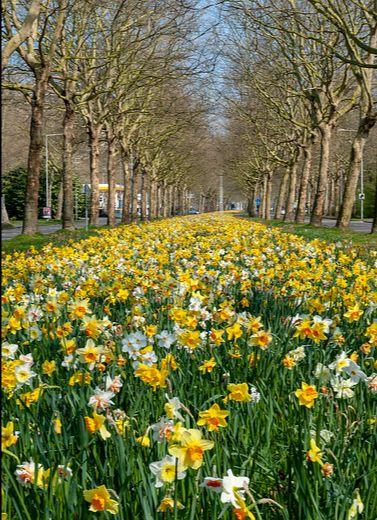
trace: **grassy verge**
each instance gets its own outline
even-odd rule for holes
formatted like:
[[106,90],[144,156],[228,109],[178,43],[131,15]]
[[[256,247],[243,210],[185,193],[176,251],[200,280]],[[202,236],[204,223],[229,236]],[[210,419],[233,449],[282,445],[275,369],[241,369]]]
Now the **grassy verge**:
[[337,242],[341,241],[350,242],[355,246],[359,245],[369,249],[373,249],[377,248],[377,237],[368,233],[359,232],[351,230],[341,230],[337,228],[319,227],[315,227],[309,224],[300,224],[285,222],[278,220],[271,220],[267,221],[256,218],[251,218],[243,214],[238,215],[238,217],[262,223],[268,226],[274,227],[278,227],[282,232],[294,234],[301,236],[309,240],[319,239],[329,242]]
[[97,234],[99,230],[106,229],[108,226],[102,226],[99,228],[91,228],[87,231],[82,229],[72,231],[60,230],[50,234],[43,234],[39,233],[33,236],[21,235],[15,237],[11,239],[2,241],[2,253],[11,253],[17,251],[21,252],[26,251],[32,248],[38,250],[50,243],[52,243],[57,246],[62,246],[72,240],[76,242]]

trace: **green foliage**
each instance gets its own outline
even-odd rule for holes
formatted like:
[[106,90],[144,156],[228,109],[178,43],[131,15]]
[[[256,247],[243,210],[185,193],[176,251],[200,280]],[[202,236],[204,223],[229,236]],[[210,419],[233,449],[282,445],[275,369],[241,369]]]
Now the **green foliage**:
[[[2,192],[4,196],[8,213],[10,219],[22,220],[24,215],[27,178],[27,172],[26,168],[20,167],[6,172],[3,177],[2,188]],[[79,218],[84,216],[85,199],[82,190],[82,181],[76,176],[73,177],[73,183],[75,206],[75,217]],[[55,167],[51,167],[52,191],[51,195],[52,199],[52,215],[56,215],[58,203],[59,184],[58,180],[61,175],[61,170]],[[42,217],[42,209],[46,203],[46,178],[43,170],[40,177],[39,198],[39,217]]]
[[[4,195],[9,218],[14,219],[23,219],[24,214],[27,179],[27,172],[26,168],[20,167],[5,173],[3,179],[2,188],[2,192]],[[39,216],[42,217],[42,209],[46,202],[46,182],[45,175],[41,174],[38,200],[39,206]],[[51,194],[52,200],[52,209],[54,215],[57,209],[58,199],[59,183],[55,181],[52,185],[52,190]],[[55,173],[55,179],[57,176]]]
[[[364,218],[373,218],[374,214],[375,195],[376,185],[377,170],[373,171],[370,171],[366,176],[364,187],[365,198],[364,201]],[[355,216],[360,218],[360,201],[357,193],[357,198],[355,208]]]

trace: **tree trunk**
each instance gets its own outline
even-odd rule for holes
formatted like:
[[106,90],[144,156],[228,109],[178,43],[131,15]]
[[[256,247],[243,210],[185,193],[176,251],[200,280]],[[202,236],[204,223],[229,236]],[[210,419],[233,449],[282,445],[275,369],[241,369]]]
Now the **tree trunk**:
[[157,217],[157,193],[158,189],[156,180],[153,177],[150,182],[150,198],[149,202],[150,208],[150,220],[155,220]]
[[68,100],[65,100],[65,112],[63,122],[63,154],[62,161],[63,165],[62,178],[62,197],[63,201],[62,208],[62,225],[63,229],[75,229],[74,223],[73,192],[72,160],[72,150],[74,135],[74,113],[71,104]]
[[63,201],[63,195],[64,197],[63,190],[63,183],[61,178],[59,181],[59,188],[57,200],[57,208],[56,212],[55,217],[57,220],[61,220],[62,219]]
[[164,181],[161,185],[157,180],[156,193],[156,217],[159,218],[162,216],[164,217],[166,212],[167,212],[167,196],[168,190],[165,182]]
[[146,221],[147,219],[147,191],[148,180],[145,171],[142,171],[141,174],[140,193],[141,191],[140,208],[140,216],[142,221]]
[[138,198],[139,188],[139,179],[138,168],[134,166],[132,169],[131,176],[131,189],[132,193],[131,198],[131,222],[137,222],[138,220],[138,210],[139,202]]
[[283,176],[280,183],[277,201],[274,216],[275,219],[282,219],[283,217],[282,212],[283,208],[285,205],[285,200],[288,186],[289,174],[289,169],[287,168],[284,172]]
[[373,115],[362,119],[352,145],[350,162],[344,190],[342,203],[340,209],[336,225],[339,228],[348,228],[352,214],[352,209],[355,201],[357,188],[362,160],[364,147],[371,129],[376,122],[376,116]]
[[116,187],[115,172],[115,164],[116,150],[115,139],[113,134],[111,130],[107,130],[107,142],[108,146],[107,151],[107,180],[108,186],[107,209],[107,223],[109,227],[114,227],[116,223],[115,210]]
[[272,175],[273,174],[269,173],[266,176],[266,185],[265,206],[265,217],[263,217],[267,220],[270,220],[271,216],[271,203],[272,183]]
[[312,155],[314,143],[312,139],[303,149],[304,157],[304,161],[300,186],[298,199],[298,203],[296,211],[295,221],[298,223],[304,223],[305,221],[306,212],[305,212],[308,195],[309,181],[311,172],[312,164]]
[[47,87],[47,82],[46,74],[36,80],[35,88],[33,94],[31,106],[30,138],[27,173],[27,184],[26,189],[25,212],[22,233],[28,235],[32,235],[36,233],[38,229],[38,199],[40,175],[42,151],[43,147],[43,119],[44,113],[45,95]]
[[122,221],[122,223],[129,223],[131,219],[130,215],[131,199],[131,182],[130,167],[125,156],[122,159],[123,181],[124,188],[123,195]]
[[290,166],[288,195],[286,204],[284,217],[284,221],[289,222],[293,222],[295,217],[295,210],[294,205],[296,196],[297,180],[298,163],[300,155],[301,148],[298,153],[295,153],[295,156]]
[[5,203],[5,199],[4,195],[1,195],[1,223],[4,224],[10,224],[9,218],[6,207]]
[[321,138],[321,152],[319,172],[316,191],[314,201],[313,209],[310,222],[313,226],[321,226],[325,207],[325,195],[328,178],[328,174],[330,154],[330,150],[332,127],[329,123],[324,125],[320,126]]
[[255,217],[255,200],[254,202],[255,194],[255,188],[251,188],[253,189],[250,189],[249,194],[247,201],[247,212],[249,217]]
[[90,182],[91,186],[90,207],[90,225],[94,226],[98,226],[99,220],[99,157],[100,153],[99,146],[99,140],[101,132],[101,126],[92,125],[90,124],[88,128],[88,133],[90,153]]

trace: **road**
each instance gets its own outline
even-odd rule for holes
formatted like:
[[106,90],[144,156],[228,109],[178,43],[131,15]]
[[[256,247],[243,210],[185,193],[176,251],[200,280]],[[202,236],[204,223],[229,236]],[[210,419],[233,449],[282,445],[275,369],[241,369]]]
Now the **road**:
[[[352,220],[350,223],[350,228],[354,231],[366,233],[370,233],[372,228],[372,222],[370,221],[364,221],[362,222],[358,220]],[[324,219],[322,223],[324,227],[335,227],[336,221],[335,219]]]
[[[364,222],[353,220],[350,224],[350,228],[355,231],[360,232],[366,233],[370,233],[372,225],[371,221]],[[2,230],[2,239],[5,240],[10,239],[21,234],[22,229],[20,225],[11,229]],[[39,232],[43,234],[49,234],[61,229],[61,224],[44,224],[39,227]],[[333,219],[323,219],[323,226],[328,227],[334,227],[337,221]],[[85,228],[85,221],[79,221],[75,223],[77,228]],[[106,225],[108,219],[104,218],[99,219],[100,226]]]

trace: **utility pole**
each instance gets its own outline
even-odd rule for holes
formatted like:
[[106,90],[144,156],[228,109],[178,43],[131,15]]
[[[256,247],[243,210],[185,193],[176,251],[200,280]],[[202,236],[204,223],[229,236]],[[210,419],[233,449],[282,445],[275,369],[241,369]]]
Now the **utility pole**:
[[363,154],[361,155],[360,170],[360,189],[361,191],[359,196],[360,198],[360,212],[361,220],[363,223],[364,217],[364,197],[365,199],[364,190],[364,167]]

